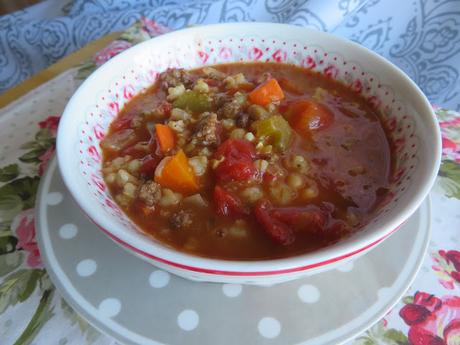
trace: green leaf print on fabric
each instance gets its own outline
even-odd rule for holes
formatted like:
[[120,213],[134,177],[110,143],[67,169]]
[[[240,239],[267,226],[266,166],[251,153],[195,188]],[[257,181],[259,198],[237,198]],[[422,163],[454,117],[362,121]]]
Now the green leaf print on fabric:
[[0,276],[4,276],[12,272],[20,266],[24,259],[24,257],[22,251],[16,251],[5,255],[0,255]]
[[21,198],[11,190],[8,188],[0,188],[0,218],[4,221],[11,221],[23,208],[23,202]]
[[48,320],[54,315],[53,311],[54,307],[51,303],[54,292],[54,288],[44,291],[37,308],[32,318],[29,322],[26,328],[21,335],[16,341],[13,345],[29,345],[34,339],[36,335]]
[[402,300],[403,303],[405,304],[409,304],[414,302],[414,300],[413,296],[405,296]]
[[46,150],[41,148],[37,148],[39,149],[34,149],[26,153],[19,157],[19,160],[25,163],[37,163],[40,161],[39,158],[41,156],[46,152]]
[[388,344],[398,344],[396,345],[408,344],[408,339],[406,335],[402,332],[395,329],[389,329],[384,332],[383,337]]
[[2,232],[6,232],[6,231],[10,232],[10,228],[11,222],[9,221],[1,221],[0,224],[0,236],[2,236]]
[[87,78],[97,67],[98,66],[94,63],[90,61],[89,61],[80,65],[78,68],[75,78],[79,80],[83,80]]
[[79,316],[67,302],[63,299],[61,299],[61,307],[63,311],[65,316],[70,320],[71,326],[77,324],[81,332],[85,337],[88,344],[92,344],[99,338],[101,334],[89,324],[86,320]]
[[20,302],[22,302],[29,298],[32,293],[35,289],[40,278],[45,274],[45,270],[41,269],[22,269],[15,272],[6,277],[0,286],[0,315],[10,306],[13,306]]
[[407,336],[402,332],[395,329],[391,329],[386,328],[384,319],[382,319],[368,330],[361,336],[355,339],[353,345],[408,345],[409,343]]
[[460,199],[460,165],[452,160],[444,160],[441,165],[439,174],[438,178],[438,182],[441,186],[445,192],[447,197]]
[[[5,220],[3,213],[11,212],[13,206],[15,211],[19,209],[16,213],[12,215],[12,218],[7,218],[11,220],[20,211],[34,207],[36,194],[39,182],[39,177],[28,177],[28,176],[11,181],[0,188],[0,216],[4,222]],[[3,198],[3,204],[1,201]]]
[[50,147],[54,145],[55,141],[53,134],[49,128],[42,128],[37,132],[35,136],[35,140],[26,143],[21,146],[21,149],[30,150],[18,158],[19,160],[25,163],[39,163],[41,162],[40,158]]
[[14,252],[16,250],[16,246],[18,242],[17,238],[11,235],[6,235],[4,236],[0,236],[0,255],[2,255]]
[[19,174],[19,168],[17,164],[11,164],[1,168],[0,169],[0,182],[7,182],[16,178]]

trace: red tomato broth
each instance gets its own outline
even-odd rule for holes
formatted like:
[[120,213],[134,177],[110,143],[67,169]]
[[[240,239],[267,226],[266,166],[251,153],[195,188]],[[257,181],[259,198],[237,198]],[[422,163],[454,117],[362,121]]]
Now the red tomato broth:
[[[244,85],[243,90],[248,93],[259,84],[260,76],[267,72],[275,79],[291,83],[284,90],[284,97],[278,105],[279,112],[289,121],[288,107],[294,102],[315,98],[318,88],[325,90],[320,102],[331,112],[333,118],[326,126],[311,132],[309,136],[292,131],[290,145],[286,152],[279,154],[281,161],[289,156],[299,155],[304,157],[309,164],[308,179],[316,182],[317,196],[306,201],[298,196],[285,205],[272,204],[272,208],[301,208],[310,205],[323,208],[333,205],[335,210],[325,212],[328,233],[316,229],[305,231],[294,230],[295,240],[284,246],[267,235],[254,213],[255,204],[246,202],[241,194],[242,189],[251,186],[261,186],[266,199],[270,200],[269,183],[272,173],[252,174],[252,182],[240,181],[245,179],[221,179],[211,167],[199,180],[201,185],[200,193],[208,203],[208,207],[179,206],[191,214],[191,225],[185,229],[172,230],[170,220],[171,215],[179,210],[178,206],[163,206],[146,209],[145,204],[137,199],[128,206],[121,205],[125,212],[143,231],[164,244],[185,252],[201,256],[234,260],[272,259],[306,253],[331,244],[359,230],[361,225],[366,223],[389,188],[389,181],[392,170],[392,157],[391,146],[377,111],[360,96],[349,88],[325,76],[291,65],[272,63],[237,63],[212,66],[227,75],[242,73],[253,86]],[[116,119],[131,118],[150,110],[166,99],[167,94],[158,82],[148,90],[132,99],[122,110]],[[146,152],[131,150],[129,156],[147,161],[147,168],[141,174],[143,180],[153,179],[153,169],[163,156],[154,140],[155,136],[145,125],[134,130],[139,142],[150,142],[150,150]],[[215,188],[216,184],[241,202],[241,212],[230,212],[230,216],[223,216],[215,202]],[[235,226],[235,219],[244,220],[246,231],[244,237],[229,235],[229,229]],[[108,163],[122,154],[104,149],[104,162]],[[212,157],[229,136],[229,131],[221,130],[219,134],[220,145],[214,148]],[[195,84],[202,70],[191,70],[191,79]],[[120,192],[121,188],[107,182],[113,196]],[[359,220],[351,226],[347,221],[347,211]],[[116,132],[116,126],[111,125],[108,136]],[[246,154],[244,159],[238,163],[244,164],[248,159]],[[236,90],[229,90],[226,94],[234,94]]]

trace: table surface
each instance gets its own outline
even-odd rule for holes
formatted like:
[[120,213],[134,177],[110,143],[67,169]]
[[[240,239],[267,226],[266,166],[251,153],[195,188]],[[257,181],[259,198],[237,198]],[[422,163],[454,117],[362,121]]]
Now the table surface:
[[0,94],[71,53],[83,47],[95,39],[116,31],[123,31],[142,16],[156,21],[173,29],[179,29],[187,26],[227,22],[255,21],[285,23],[309,27],[351,39],[380,54],[399,67],[418,84],[431,102],[455,110],[460,110],[460,0],[268,0],[116,0],[104,1],[72,0],[43,0],[38,4],[27,9],[0,17]]
[[[96,67],[130,45],[164,32],[163,28],[147,20],[142,19],[115,41],[116,35],[108,37],[69,57],[16,88],[0,96],[0,103],[4,108],[0,110],[0,227],[0,338],[3,344],[110,344],[115,342],[102,335],[76,314],[62,299],[51,283],[42,263],[35,239],[34,216],[34,204],[36,189],[47,162],[53,155],[56,130],[66,99],[52,100],[34,105],[32,110],[26,110],[24,104],[33,97],[35,88],[46,81],[61,78],[69,98],[78,83]],[[350,343],[357,344],[457,344],[460,328],[460,226],[460,116],[457,112],[435,107],[443,135],[443,160],[436,184],[431,194],[433,202],[433,235],[425,260],[417,277],[405,296],[387,316],[366,332]],[[62,74],[71,66],[84,60],[74,73]],[[85,59],[106,46],[86,61]],[[17,98],[28,93],[27,97]]]

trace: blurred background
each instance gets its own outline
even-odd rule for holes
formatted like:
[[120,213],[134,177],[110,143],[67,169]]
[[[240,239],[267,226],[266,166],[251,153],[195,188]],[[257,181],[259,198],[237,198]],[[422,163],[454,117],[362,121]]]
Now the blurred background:
[[41,0],[0,0],[0,94],[65,56],[94,40],[111,32],[124,30],[144,16],[172,29],[208,23],[240,21],[251,21],[280,22],[311,27],[351,39],[379,53],[400,67],[421,87],[432,103],[455,110],[460,110],[460,0],[215,0]]
[[38,0],[19,0],[14,2],[8,1],[0,1],[0,15],[4,15],[10,13],[26,8],[39,2]]

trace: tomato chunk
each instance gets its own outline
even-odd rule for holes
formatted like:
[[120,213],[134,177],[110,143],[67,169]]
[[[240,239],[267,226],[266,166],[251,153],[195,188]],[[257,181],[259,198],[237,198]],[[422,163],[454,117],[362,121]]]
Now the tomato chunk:
[[283,245],[287,245],[291,244],[295,241],[295,237],[293,229],[286,224],[276,219],[272,218],[270,212],[272,209],[271,203],[267,200],[262,199],[258,201],[256,205],[254,210],[257,221],[261,224],[266,233],[276,242]]
[[139,171],[140,173],[153,174],[156,168],[160,161],[160,157],[159,157],[155,155],[146,155],[141,161],[141,166],[139,167]]
[[256,154],[254,145],[250,142],[246,140],[238,139],[228,139],[220,145],[217,149],[215,154],[216,158],[223,157],[227,159],[232,159],[239,160],[244,158],[251,159],[251,160],[255,158]]
[[274,208],[271,214],[272,217],[290,226],[298,231],[302,231],[314,233],[315,232],[323,232],[326,228],[328,219],[330,214],[322,210],[317,206],[313,205],[309,205],[304,207],[286,207]]
[[222,182],[235,181],[243,181],[255,178],[257,175],[258,171],[253,161],[256,156],[254,145],[247,140],[229,139],[219,146],[215,154],[215,159],[224,159],[217,167],[214,172],[218,180]]
[[244,160],[240,161],[225,160],[214,170],[215,174],[219,181],[223,182],[236,181],[245,181],[256,178],[258,171],[253,162]]
[[298,101],[291,104],[288,108],[287,113],[289,117],[289,123],[300,135],[309,135],[313,132],[327,127],[331,125],[333,121],[333,114],[327,107],[317,102],[310,100],[306,101]]
[[112,123],[110,127],[112,131],[118,131],[124,129],[131,128],[131,122],[135,115],[136,115],[135,111],[130,113],[128,112],[121,117],[117,117]]
[[246,215],[249,213],[245,210],[240,200],[225,190],[221,186],[215,185],[213,196],[214,200],[217,214],[223,216],[232,216],[234,217]]

